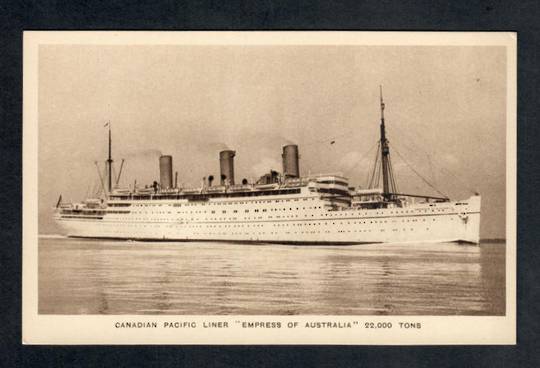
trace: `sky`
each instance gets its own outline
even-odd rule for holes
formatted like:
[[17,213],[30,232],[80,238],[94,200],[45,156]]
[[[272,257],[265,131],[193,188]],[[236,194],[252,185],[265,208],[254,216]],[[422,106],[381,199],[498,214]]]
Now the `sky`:
[[181,184],[185,186],[199,186],[203,177],[219,174],[219,151],[226,148],[236,150],[235,175],[237,183],[243,178],[254,180],[271,169],[281,171],[281,146],[291,143],[299,144],[301,174],[343,173],[355,187],[365,187],[375,156],[380,122],[379,85],[383,86],[386,125],[395,177],[400,192],[438,195],[411,168],[451,199],[464,199],[478,191],[482,196],[481,238],[505,237],[506,96],[506,56],[504,47],[453,46],[208,46],[164,45],[110,46],[88,45],[41,45],[39,51],[38,109],[39,123],[38,167],[39,173],[39,233],[57,233],[51,214],[60,194],[64,200],[80,201],[91,195],[100,184],[95,161],[103,170],[107,152],[107,121],[112,122],[113,156],[118,171],[121,158],[126,160],[120,181],[121,185],[148,184],[159,178],[158,157],[170,153]]

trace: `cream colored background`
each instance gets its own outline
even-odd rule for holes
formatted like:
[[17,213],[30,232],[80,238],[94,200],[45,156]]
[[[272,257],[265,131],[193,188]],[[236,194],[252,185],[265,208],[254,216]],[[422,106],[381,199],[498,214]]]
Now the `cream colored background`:
[[[66,32],[24,32],[23,167],[23,339],[25,343],[72,344],[150,343],[163,344],[295,344],[492,344],[515,343],[515,245],[516,117],[516,35],[509,33],[436,33],[296,32]],[[38,46],[51,44],[102,45],[353,45],[374,46],[407,45],[502,46],[507,48],[507,147],[506,249],[507,317],[402,317],[352,316],[348,317],[312,316],[279,317],[275,316],[248,317],[236,316],[177,316],[54,316],[37,314],[38,180],[37,174],[38,150]],[[234,320],[251,321],[312,321],[392,321],[395,327],[391,330],[338,329],[309,329],[248,330],[235,327]],[[233,327],[221,330],[195,329],[166,330],[162,329],[115,329],[115,321],[204,321],[228,321]],[[422,330],[401,330],[396,327],[398,322],[422,322]]]

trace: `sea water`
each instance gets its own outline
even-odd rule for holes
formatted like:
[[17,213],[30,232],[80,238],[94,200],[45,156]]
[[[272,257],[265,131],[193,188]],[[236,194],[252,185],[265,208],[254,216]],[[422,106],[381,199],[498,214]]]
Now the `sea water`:
[[485,242],[478,245],[449,243],[435,244],[381,244],[338,246],[299,246],[268,244],[245,244],[202,242],[146,242],[86,240],[57,237],[39,237],[39,314],[142,314],[237,315],[505,315],[505,243]]

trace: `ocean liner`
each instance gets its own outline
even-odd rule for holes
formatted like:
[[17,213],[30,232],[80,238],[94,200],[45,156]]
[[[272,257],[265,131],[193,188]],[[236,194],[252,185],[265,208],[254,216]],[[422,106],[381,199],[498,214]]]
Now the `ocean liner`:
[[423,242],[479,242],[480,212],[481,197],[476,193],[466,200],[452,201],[448,197],[398,193],[396,187],[390,156],[390,148],[385,129],[384,106],[381,89],[380,106],[381,111],[380,138],[377,144],[377,153],[370,184],[365,189],[350,187],[346,177],[336,174],[300,176],[298,145],[293,144],[282,146],[283,173],[272,170],[253,183],[245,179],[239,184],[235,183],[234,166],[235,151],[227,150],[219,152],[220,168],[219,184],[214,184],[214,176],[208,176],[198,188],[179,188],[176,173],[173,180],[172,157],[164,154],[159,158],[160,178],[150,186],[122,188],[118,187],[119,175],[113,180],[113,169],[111,127],[109,123],[109,154],[106,163],[106,175],[100,175],[102,198],[88,199],[79,203],[63,203],[60,195],[53,215],[65,235],[73,237],[145,240],[250,242],[296,244],[345,244]]

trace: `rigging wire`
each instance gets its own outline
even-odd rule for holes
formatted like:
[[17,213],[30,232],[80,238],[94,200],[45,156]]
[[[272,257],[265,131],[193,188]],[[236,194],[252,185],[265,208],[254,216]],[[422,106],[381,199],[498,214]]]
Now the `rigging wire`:
[[[378,142],[377,140],[365,153],[361,155],[361,157],[352,168],[347,171],[354,172],[358,166],[368,158],[368,156],[375,147],[377,146]],[[369,173],[370,171],[368,167],[368,176],[367,180],[369,180]]]
[[398,189],[396,183],[394,175],[394,173],[391,160],[391,156],[389,154],[388,159],[389,168],[391,187],[391,192],[396,193],[398,193]]
[[[472,188],[466,183],[457,175],[448,169],[447,169],[442,165],[436,165],[439,169],[452,177],[462,185],[462,187],[466,189],[472,193],[477,193],[477,190]],[[414,152],[420,152],[426,155],[431,165],[431,158],[427,152],[420,146],[416,145],[412,139],[408,139],[409,143],[412,147],[407,147],[407,144],[404,144],[402,139],[400,142],[404,146]],[[404,130],[400,129],[398,125],[393,125],[392,127],[397,129],[402,137],[404,135],[410,138],[410,135],[406,132]]]
[[351,169],[351,171],[353,171],[358,167],[360,163],[364,161],[375,147],[378,143],[378,141],[376,141],[362,156],[361,154],[361,159],[357,161],[357,162]]
[[[377,144],[377,150],[373,167],[373,170],[371,176],[369,176],[369,170],[368,173],[368,177],[367,188],[373,188],[374,178],[375,180],[375,174],[377,169],[379,158],[380,148],[380,144]],[[380,142],[375,142],[378,143]]]
[[[382,163],[379,157],[381,146],[378,141],[371,147],[363,157],[367,156],[377,144],[377,151],[375,161],[371,175],[368,173],[372,170],[368,170],[367,183],[368,183],[367,188],[373,188],[374,183],[376,188],[380,185],[381,170]],[[393,145],[392,147],[409,168],[429,186],[438,193],[445,197],[448,197],[440,191],[409,164]],[[338,138],[347,137],[353,137],[353,131],[336,136],[303,144],[303,146],[309,146],[326,142],[329,142],[332,146]],[[388,159],[390,178],[390,184],[392,188],[392,192],[397,193],[398,191],[396,182],[390,157]],[[474,193],[476,193],[476,191],[472,189],[456,175],[444,167],[440,166],[440,169],[456,179],[465,188]],[[412,144],[414,147],[413,151],[423,153],[427,156],[433,178],[433,167],[431,158],[427,152],[413,143]],[[410,136],[401,130],[398,125],[391,125],[403,135]],[[359,160],[352,170],[354,170],[363,160]]]
[[101,187],[99,183],[95,182],[94,181],[93,190],[92,192],[95,197],[99,197],[101,189],[100,189]]
[[117,177],[115,166],[113,164],[112,169],[112,174],[113,178]]
[[430,174],[431,178],[435,184],[436,185],[437,185],[436,174],[434,170],[433,165],[431,158],[431,157],[428,153],[427,155],[428,162],[429,164]]
[[439,194],[446,198],[448,198],[448,196],[441,192],[419,173],[411,166],[399,152],[394,146],[392,146],[392,150],[396,152],[398,155],[413,172],[419,177],[429,186]]
[[380,181],[382,170],[382,160],[379,160],[379,167],[377,171],[377,175],[375,188],[376,187],[380,187]]

